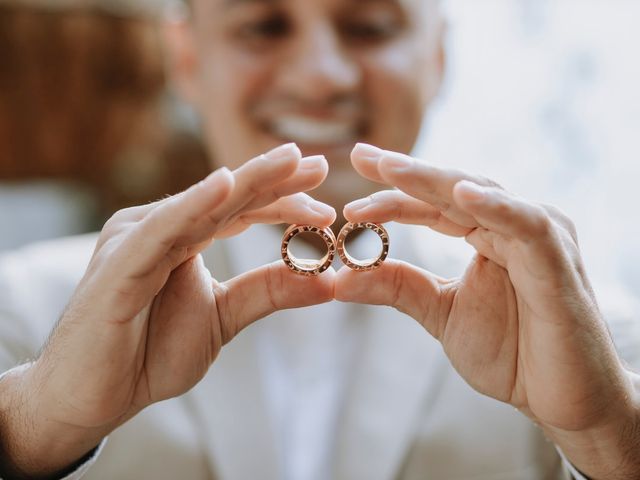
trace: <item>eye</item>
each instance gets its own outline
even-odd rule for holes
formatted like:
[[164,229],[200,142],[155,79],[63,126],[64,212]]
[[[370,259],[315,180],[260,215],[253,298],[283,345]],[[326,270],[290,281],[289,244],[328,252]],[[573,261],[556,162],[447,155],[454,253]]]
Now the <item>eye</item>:
[[285,17],[279,15],[253,21],[248,21],[238,27],[237,32],[237,37],[243,40],[248,41],[262,42],[270,40],[275,40],[286,36],[290,30],[290,25]]
[[386,42],[396,37],[401,33],[403,26],[401,22],[394,16],[382,15],[375,15],[370,18],[352,19],[348,20],[343,26],[344,35],[349,39],[357,43],[374,44]]

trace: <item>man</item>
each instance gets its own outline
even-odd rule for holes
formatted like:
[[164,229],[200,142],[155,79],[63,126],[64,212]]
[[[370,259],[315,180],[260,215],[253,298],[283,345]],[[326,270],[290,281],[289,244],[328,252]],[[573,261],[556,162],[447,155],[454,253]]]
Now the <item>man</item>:
[[[176,53],[172,69],[182,91],[201,112],[210,147],[225,166],[183,194],[154,204],[117,213],[96,239],[74,239],[25,251],[2,260],[2,355],[6,368],[35,353],[88,263],[88,267],[58,323],[35,361],[11,370],[0,383],[5,471],[31,478],[78,478],[207,478],[528,479],[568,478],[553,442],[576,467],[593,479],[636,478],[640,472],[633,450],[638,444],[637,377],[620,362],[584,273],[572,224],[558,211],[514,197],[483,178],[421,162],[393,151],[408,152],[416,138],[423,110],[436,93],[443,74],[442,25],[437,2],[328,0],[193,0],[191,20],[173,27],[172,40]],[[324,227],[335,220],[333,209],[301,193],[315,188],[314,197],[337,207],[376,190],[370,181],[399,188],[348,204],[343,213],[348,220],[418,224],[465,239],[479,252],[460,279],[446,281],[411,264],[390,260],[374,272],[358,273],[343,269],[309,279],[292,274],[281,261],[259,267],[278,250],[279,231],[259,225],[239,236],[252,223],[306,223]],[[391,230],[393,255],[418,262],[403,228]],[[243,328],[275,311],[279,313],[239,334]],[[395,306],[402,313],[362,304]],[[308,310],[282,310],[322,304]]]

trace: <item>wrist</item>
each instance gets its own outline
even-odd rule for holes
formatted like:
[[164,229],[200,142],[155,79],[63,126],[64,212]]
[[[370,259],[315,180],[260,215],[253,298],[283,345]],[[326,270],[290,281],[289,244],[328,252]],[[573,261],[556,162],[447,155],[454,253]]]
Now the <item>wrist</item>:
[[612,402],[606,417],[597,422],[593,427],[577,431],[562,430],[542,425],[545,432],[556,444],[571,463],[586,476],[592,480],[629,480],[640,478],[640,424],[640,376],[627,370],[628,389],[620,395],[618,401]]
[[45,399],[46,393],[31,382],[34,364],[28,364],[11,371],[0,380],[0,478],[50,478],[63,476],[73,470],[101,441],[104,436],[101,432],[93,431],[54,421],[48,411],[43,407],[47,405],[52,407],[56,405],[55,399]]

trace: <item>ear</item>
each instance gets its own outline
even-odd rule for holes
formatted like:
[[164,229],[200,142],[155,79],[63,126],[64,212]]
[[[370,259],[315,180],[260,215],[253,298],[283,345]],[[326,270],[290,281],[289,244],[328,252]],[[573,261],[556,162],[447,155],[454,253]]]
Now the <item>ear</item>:
[[199,64],[194,27],[193,23],[188,14],[179,15],[165,19],[163,30],[167,54],[166,59],[166,66],[169,82],[181,97],[192,105],[197,105],[199,98],[198,78]]

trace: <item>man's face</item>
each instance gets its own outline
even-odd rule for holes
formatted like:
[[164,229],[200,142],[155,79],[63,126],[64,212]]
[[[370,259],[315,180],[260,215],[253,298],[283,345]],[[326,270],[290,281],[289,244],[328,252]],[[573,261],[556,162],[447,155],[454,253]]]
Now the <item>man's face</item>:
[[191,52],[192,62],[181,62],[190,98],[202,116],[206,138],[217,162],[235,168],[245,161],[282,143],[296,142],[304,155],[325,154],[330,164],[329,179],[312,195],[340,209],[348,201],[367,195],[380,188],[357,176],[350,165],[349,154],[356,142],[367,142],[383,148],[409,153],[416,139],[426,106],[439,89],[443,71],[442,24],[436,0],[192,0],[192,17],[183,51]]

